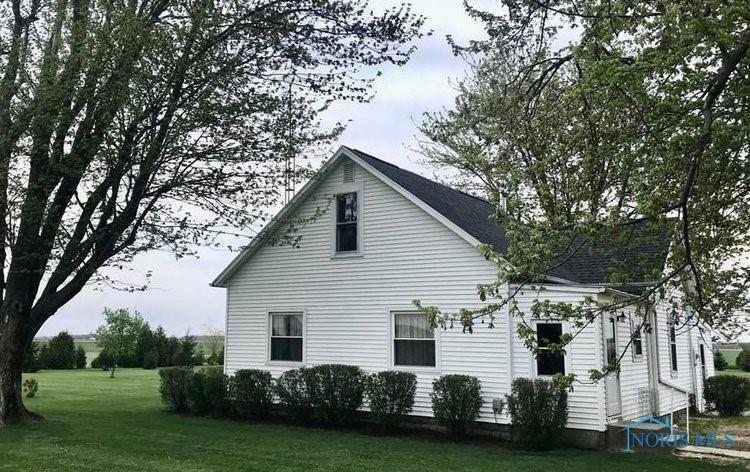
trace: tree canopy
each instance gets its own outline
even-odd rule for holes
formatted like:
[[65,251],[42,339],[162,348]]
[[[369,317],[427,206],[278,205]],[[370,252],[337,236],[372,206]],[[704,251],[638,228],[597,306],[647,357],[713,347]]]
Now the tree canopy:
[[[497,208],[496,217],[505,227],[511,244],[504,254],[485,247],[485,254],[500,264],[498,280],[481,287],[479,296],[499,299],[485,310],[440,315],[434,306],[431,311],[436,322],[454,317],[470,330],[475,320],[514,303],[504,286],[508,281],[539,282],[549,269],[586,244],[603,236],[629,238],[634,225],[669,226],[673,235],[668,266],[639,267],[638,274],[647,274],[648,288],[628,304],[646,306],[660,298],[672,303],[671,321],[682,327],[709,326],[730,337],[747,328],[740,314],[746,309],[750,270],[750,163],[748,156],[750,125],[750,2],[665,2],[503,0],[498,14],[467,7],[469,14],[484,23],[488,38],[461,45],[451,41],[455,52],[472,64],[469,76],[458,84],[459,95],[452,110],[427,114],[421,128],[427,138],[421,149],[434,165],[458,168],[466,181],[480,184]],[[536,304],[533,315],[575,319],[578,327],[586,326],[596,313],[614,312],[622,306],[592,302],[582,307],[565,304]],[[622,267],[605,283],[638,285],[631,267]],[[533,331],[523,325],[519,331],[534,349]],[[649,329],[646,316],[640,326]],[[680,292],[685,298],[669,295]]]
[[[368,100],[375,67],[384,64],[404,65],[413,49],[411,42],[422,34],[423,18],[412,14],[407,5],[373,14],[361,0],[136,0],[125,2],[78,0],[9,0],[0,3],[0,267],[0,422],[24,416],[19,392],[21,352],[44,322],[92,281],[115,283],[102,275],[102,266],[123,267],[137,254],[153,249],[169,250],[179,257],[193,252],[198,244],[218,244],[217,235],[232,231],[244,233],[266,217],[266,210],[278,201],[283,178],[300,179],[307,175],[303,157],[317,156],[341,132],[341,126],[321,127],[320,115],[334,100]],[[291,156],[301,157],[300,170],[289,176],[283,162]]]
[[120,360],[134,352],[140,335],[148,326],[144,321],[138,312],[131,314],[128,309],[121,308],[114,310],[105,307],[103,314],[105,318],[105,324],[99,327],[94,335],[98,346],[108,353],[111,358],[112,364],[110,367],[111,378],[115,376],[115,372]]

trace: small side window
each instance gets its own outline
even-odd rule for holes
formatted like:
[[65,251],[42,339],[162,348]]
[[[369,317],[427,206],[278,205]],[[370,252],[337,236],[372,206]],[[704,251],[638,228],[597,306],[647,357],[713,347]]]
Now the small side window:
[[536,357],[537,369],[537,375],[551,376],[559,373],[565,375],[565,359],[564,354],[558,354],[551,351],[547,346],[561,343],[562,329],[562,323],[536,323],[538,350]]
[[669,330],[669,337],[670,355],[671,369],[674,373],[678,371],[677,352],[676,334],[674,325],[670,325]]
[[633,356],[634,360],[642,359],[643,355],[643,348],[642,335],[640,325],[637,325],[631,317],[630,321],[631,325],[632,347]]

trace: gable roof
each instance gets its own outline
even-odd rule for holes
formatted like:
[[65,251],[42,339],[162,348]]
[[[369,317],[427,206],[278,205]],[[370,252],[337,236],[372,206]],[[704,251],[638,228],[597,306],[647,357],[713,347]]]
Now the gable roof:
[[[358,150],[342,146],[311,180],[225,269],[210,285],[225,287],[232,274],[261,246],[260,241],[282,221],[285,215],[293,211],[341,158],[347,157],[354,161],[441,222],[472,245],[487,244],[502,252],[506,251],[509,244],[502,227],[493,219],[494,207],[490,202],[428,179]],[[602,234],[597,241],[588,241],[577,237],[570,246],[573,250],[561,253],[545,275],[549,281],[555,282],[581,284],[609,284],[614,273],[624,269],[628,271],[629,278],[637,283],[647,282],[647,273],[655,267],[662,269],[670,246],[670,233],[667,228],[655,229],[644,223],[633,223],[626,234],[610,235]],[[628,289],[628,284],[622,284],[622,288]]]

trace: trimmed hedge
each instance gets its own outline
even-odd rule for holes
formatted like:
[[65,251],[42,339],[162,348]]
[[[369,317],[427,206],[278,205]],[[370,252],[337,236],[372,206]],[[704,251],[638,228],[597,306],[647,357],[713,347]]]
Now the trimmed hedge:
[[308,368],[304,367],[287,371],[279,377],[274,388],[280,401],[282,411],[289,417],[296,421],[306,422],[313,418],[325,424],[340,425],[344,424],[362,404],[365,387],[365,374],[359,367],[346,365],[328,364]]
[[564,430],[568,415],[567,401],[568,395],[566,386],[543,379],[518,378],[512,382],[511,395],[507,396],[507,402],[512,422],[514,434],[522,447],[534,450],[548,449],[554,446]]
[[358,366],[331,364],[326,364],[313,367],[309,369],[309,374],[306,378],[308,385],[307,389],[315,418],[326,424],[341,425],[351,418],[357,409],[361,407],[364,394],[366,376]]
[[704,386],[704,397],[707,402],[711,404],[721,416],[737,416],[741,414],[750,402],[750,379],[732,375],[720,375],[706,379]]
[[277,380],[275,384],[275,393],[279,399],[282,412],[291,419],[298,422],[308,422],[312,417],[313,412],[311,395],[309,389],[311,383],[308,379],[312,376],[310,369],[302,367],[298,369],[289,370],[283,373]]
[[189,411],[197,415],[223,416],[229,414],[230,410],[227,395],[227,379],[220,368],[207,368],[189,373],[186,385],[186,398]]
[[413,407],[417,384],[416,374],[410,372],[390,371],[385,371],[372,374],[366,380],[366,391],[369,399],[370,409],[379,422],[389,429],[397,429],[400,425],[402,417],[409,414]]
[[476,377],[465,375],[445,375],[433,381],[432,404],[433,413],[439,424],[447,427],[454,439],[464,435],[467,422],[475,420],[482,405],[481,388],[481,383]]
[[187,396],[188,383],[192,374],[192,370],[188,368],[174,367],[160,369],[159,373],[161,380],[160,389],[159,389],[162,400],[170,411],[184,413],[189,411]]
[[234,372],[232,395],[236,410],[242,418],[251,419],[261,419],[269,416],[273,405],[274,384],[271,372],[257,369],[245,369]]

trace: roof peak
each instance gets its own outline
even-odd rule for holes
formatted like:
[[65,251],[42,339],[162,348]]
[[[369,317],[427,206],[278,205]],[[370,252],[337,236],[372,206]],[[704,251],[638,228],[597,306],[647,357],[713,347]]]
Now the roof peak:
[[375,160],[399,170],[413,175],[421,179],[423,179],[451,190],[491,205],[492,203],[485,198],[475,195],[440,182],[423,176],[417,173],[399,166],[395,164],[372,155],[359,149],[346,146],[341,146],[348,150]]

